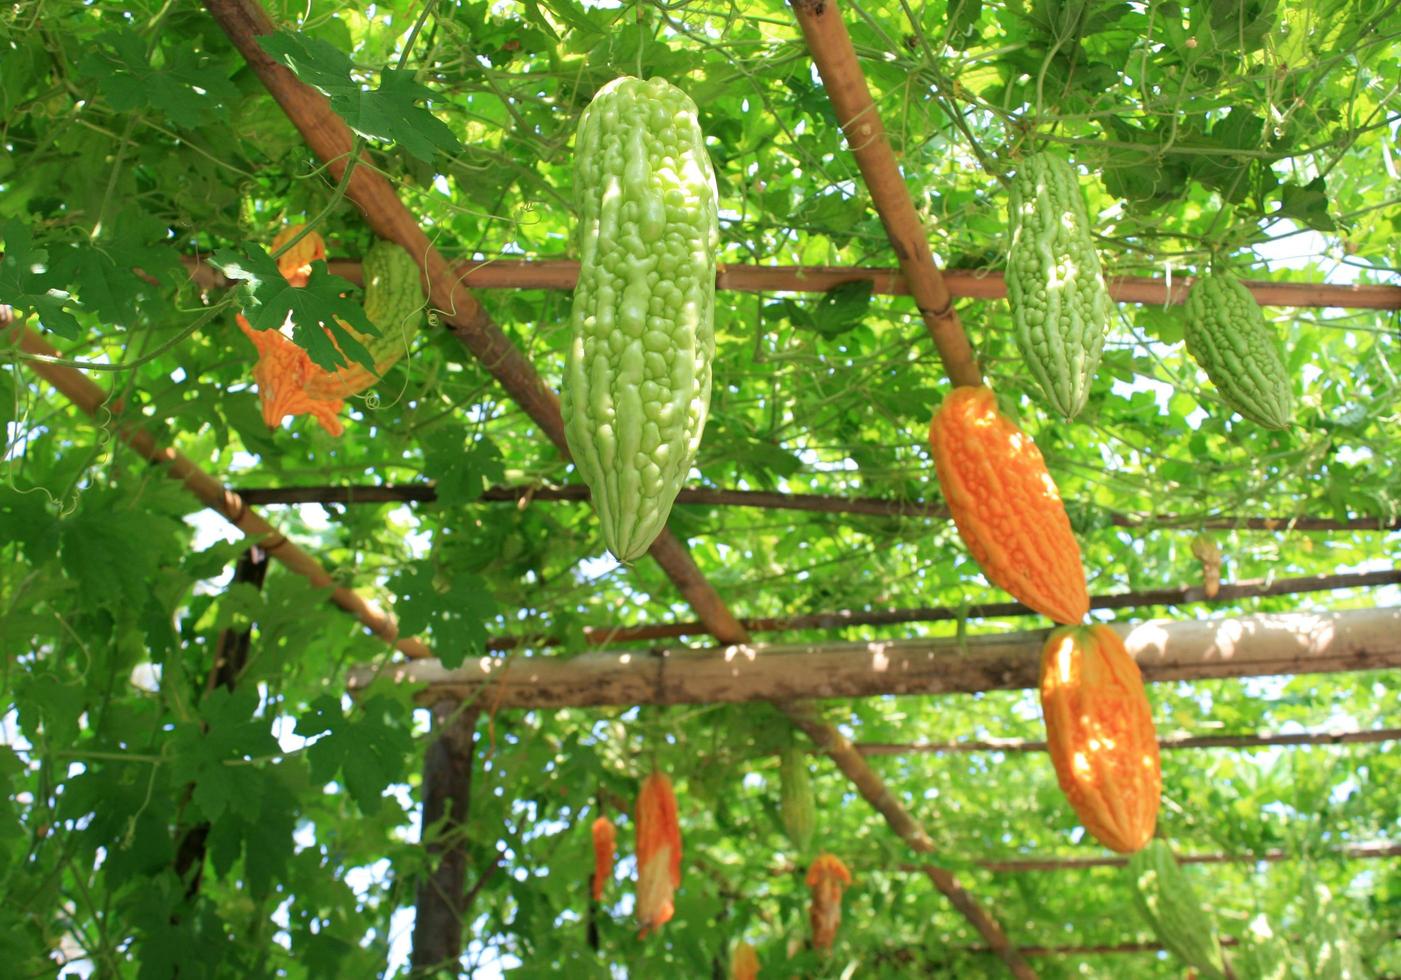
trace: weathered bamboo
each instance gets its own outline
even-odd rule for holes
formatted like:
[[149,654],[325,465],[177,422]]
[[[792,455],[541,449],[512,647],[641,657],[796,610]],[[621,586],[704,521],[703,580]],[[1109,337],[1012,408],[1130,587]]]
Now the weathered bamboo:
[[[870,282],[875,295],[910,295],[910,287],[899,269],[864,267],[719,264],[717,268],[717,288],[724,291],[821,293],[853,282]],[[1286,308],[1401,309],[1401,286],[1287,282],[1264,280],[1242,280],[1260,305]],[[573,290],[580,266],[576,260],[492,258],[475,261],[459,261],[456,267],[466,285],[474,289],[524,289]],[[1110,297],[1118,302],[1159,306],[1183,304],[1196,278],[1189,276],[1166,278],[1131,276],[1106,276]],[[1001,299],[1007,295],[1002,272],[971,269],[943,269],[941,274],[952,298]],[[226,288],[232,282],[218,270],[194,258],[185,259],[193,280],[204,288]],[[361,280],[359,260],[335,259],[328,263],[331,272],[358,284]]]
[[[1365,744],[1401,740],[1401,729],[1386,728],[1370,730],[1331,732],[1305,732],[1281,734],[1253,734],[1159,737],[1159,749],[1166,751],[1217,748],[1261,748],[1277,746],[1317,746]],[[1000,752],[1021,753],[1046,751],[1047,743],[1043,740],[1017,739],[986,739],[943,742],[892,743],[860,742],[855,747],[864,755],[940,754],[976,752]]]
[[[484,696],[498,706],[540,708],[648,704],[718,703],[886,695],[921,695],[1035,687],[1040,656],[1046,630],[965,638],[913,639],[862,643],[742,644],[704,650],[680,649],[586,653],[576,657],[482,657],[450,672],[434,661],[392,664],[381,673],[396,682],[425,686],[428,699],[447,691],[464,698]],[[1228,619],[1113,624],[1149,681],[1352,671],[1401,667],[1401,611],[1401,607],[1322,613],[1264,614]],[[362,665],[351,670],[350,688],[360,690],[379,676],[375,668]]]
[[[694,487],[681,489],[676,502],[682,505],[722,506],[895,517],[919,517],[948,520],[948,511],[943,502]],[[1401,529],[1401,515],[1372,516],[1348,518],[1321,518],[1302,515],[1269,517],[1110,513],[1106,516],[1112,525],[1123,527],[1183,527],[1187,528],[1283,531],[1383,531]],[[399,485],[333,485],[242,488],[237,491],[253,504],[333,503],[342,505],[395,502],[435,502],[438,496],[432,483]],[[482,494],[481,501],[526,504],[534,500],[578,502],[589,500],[588,488],[578,483],[560,486],[538,485],[491,486]]]
[[953,303],[953,298],[930,249],[927,234],[890,145],[836,0],[789,0],[849,148],[859,168],[916,305],[935,344],[947,375],[955,385],[975,385],[981,382],[981,371]]

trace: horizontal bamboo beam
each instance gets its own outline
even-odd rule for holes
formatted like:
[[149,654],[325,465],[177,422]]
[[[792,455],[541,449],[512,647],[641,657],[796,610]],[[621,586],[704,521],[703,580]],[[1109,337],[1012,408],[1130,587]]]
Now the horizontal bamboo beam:
[[[1280,746],[1365,744],[1401,740],[1401,729],[1387,728],[1373,730],[1338,732],[1306,732],[1283,734],[1261,734],[1159,737],[1158,744],[1163,751],[1214,748],[1250,748]],[[867,756],[880,755],[944,754],[975,752],[1001,752],[1022,753],[1046,751],[1047,743],[1043,740],[1001,739],[942,742],[896,743],[856,743],[857,750]]]
[[[572,658],[547,656],[479,657],[451,671],[435,660],[351,668],[350,689],[364,689],[378,677],[427,688],[421,695],[433,698],[448,693],[466,699],[482,696],[495,706],[522,708],[594,707],[608,705],[714,703],[890,695],[922,695],[1035,687],[1046,630],[974,637],[782,645],[744,644],[701,650],[683,648],[586,653]],[[1401,667],[1401,607],[1321,613],[1265,614],[1229,619],[1114,624],[1149,681],[1336,672]]]
[[[946,520],[950,516],[943,502],[709,488],[682,488],[677,504],[745,507],[749,508],[896,517],[924,517]],[[1401,529],[1401,515],[1346,518],[1320,518],[1303,515],[1271,517],[1222,516],[1202,517],[1187,515],[1110,513],[1110,524],[1122,527],[1189,527],[1194,530],[1209,529],[1315,531],[1361,530],[1380,531]],[[331,485],[246,488],[238,490],[253,504],[331,503],[343,505],[398,502],[411,503],[437,501],[436,489],[431,482],[401,485]],[[578,483],[560,486],[540,485],[492,486],[479,499],[489,502],[528,503],[535,500],[577,502],[589,500],[588,488]]]
[[[854,282],[870,282],[876,295],[910,295],[908,284],[898,268],[721,264],[717,268],[717,288],[737,292],[791,292],[820,293]],[[1401,286],[1308,283],[1243,280],[1261,306],[1286,307],[1401,310]],[[458,267],[466,286],[476,289],[573,289],[578,277],[578,261],[565,259],[494,259],[460,261]],[[1119,302],[1152,305],[1181,305],[1195,280],[1191,277],[1171,278],[1111,276],[1106,278],[1111,298]],[[1001,299],[1007,295],[1002,272],[971,269],[947,269],[941,274],[952,298]],[[231,283],[218,271],[194,259],[185,260],[195,282],[206,288],[225,288]],[[328,262],[330,271],[359,284],[361,278],[359,261],[340,259]]]
[[[1053,872],[1104,867],[1121,867],[1127,864],[1129,858],[1122,856],[1099,857],[1039,857],[993,860],[980,860],[974,863],[981,869],[996,873]],[[1237,864],[1278,863],[1297,859],[1302,856],[1299,852],[1275,849],[1260,852],[1228,853],[1207,853],[1175,855],[1179,864]],[[1332,860],[1370,860],[1401,856],[1401,844],[1389,843],[1369,843],[1342,847],[1314,855]],[[901,865],[900,870],[912,873],[922,873],[924,865]]]

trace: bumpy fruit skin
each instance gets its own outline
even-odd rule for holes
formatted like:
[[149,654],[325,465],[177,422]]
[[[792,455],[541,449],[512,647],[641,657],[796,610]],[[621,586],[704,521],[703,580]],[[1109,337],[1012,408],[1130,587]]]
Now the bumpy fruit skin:
[[1009,222],[1011,241],[1005,277],[1016,343],[1028,368],[1044,392],[1048,405],[1067,419],[1075,417],[1085,405],[1108,330],[1111,304],[1090,230],[1090,223],[1077,175],[1067,161],[1042,152],[1022,160],[1009,191]]
[[783,750],[780,760],[780,812],[784,828],[799,853],[805,853],[809,849],[815,828],[815,800],[806,758],[803,752],[794,745]]
[[1057,489],[1033,440],[998,411],[993,393],[984,386],[956,387],[935,413],[930,430],[930,443],[942,492],[963,541],[988,579],[1023,603],[1061,624],[1080,623],[1088,610],[1088,595],[1078,546]]
[[310,379],[304,387],[307,394],[314,399],[342,399],[361,392],[372,385],[407,352],[423,321],[424,297],[418,262],[402,247],[387,241],[377,240],[363,257],[364,307],[367,317],[379,332],[378,336],[368,336],[343,323],[342,327],[363,344],[375,364],[373,372],[357,364],[350,364],[333,372],[321,372]]
[[638,875],[636,914],[641,926],[640,937],[670,920],[674,913],[673,895],[681,880],[681,843],[677,804],[670,781],[663,773],[653,772],[645,779],[639,792],[634,813]]
[[714,174],[690,98],[664,80],[621,77],[604,86],[583,113],[577,134],[575,176],[580,272],[571,310],[572,338],[567,355],[562,400],[566,439],[580,476],[589,487],[608,550],[625,562],[641,556],[661,531],[695,458],[708,412],[714,350],[713,316],[718,222]]
[[1086,829],[1105,846],[1122,854],[1138,851],[1152,838],[1162,791],[1159,752],[1151,711],[1138,666],[1128,654],[1118,634],[1105,625],[1060,628],[1052,632],[1043,649],[1040,679],[1040,693],[1049,752],[1061,789]]
[[1222,978],[1226,975],[1223,955],[1212,917],[1202,905],[1190,882],[1177,863],[1168,844],[1160,839],[1153,839],[1129,859],[1127,871],[1132,883],[1137,907],[1164,947],[1203,977]]
[[1293,408],[1292,385],[1271,330],[1258,303],[1248,289],[1235,278],[1222,274],[1210,274],[1199,279],[1190,290],[1185,306],[1186,318],[1185,339],[1188,352],[1199,363],[1229,406],[1244,417],[1266,428],[1283,429],[1291,423]]
[[809,867],[806,877],[806,883],[810,890],[811,900],[809,911],[813,948],[822,951],[829,950],[833,944],[841,919],[841,901],[844,890],[852,884],[852,876],[842,861],[831,853],[824,853],[816,858]]
[[616,845],[616,827],[610,819],[601,816],[594,821],[591,827],[591,833],[595,859],[595,866],[591,881],[592,899],[596,902],[601,901],[606,884],[612,877]]

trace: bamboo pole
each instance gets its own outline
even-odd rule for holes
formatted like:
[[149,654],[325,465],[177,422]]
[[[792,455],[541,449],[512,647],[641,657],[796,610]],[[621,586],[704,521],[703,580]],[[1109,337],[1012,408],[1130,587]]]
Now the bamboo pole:
[[[150,432],[133,422],[112,426],[113,435],[151,463],[165,467],[170,476],[178,480],[205,505],[221,515],[260,548],[291,571],[306,578],[315,587],[329,589],[329,601],[357,618],[369,631],[393,645],[411,659],[431,657],[431,650],[418,639],[399,637],[394,618],[351,589],[339,585],[317,560],[297,546],[239,497],[177,450],[161,445]],[[119,417],[122,411],[119,402],[107,410],[108,393],[75,368],[38,361],[28,361],[29,367],[93,419]],[[27,327],[19,326],[10,332],[11,341],[27,353],[56,357],[60,353]],[[8,314],[0,310],[0,331],[9,324]]]
[[[681,489],[676,502],[682,505],[718,506],[891,517],[918,517],[948,520],[949,514],[943,502],[694,487]],[[1381,531],[1401,529],[1401,515],[1342,518],[1320,518],[1303,515],[1268,517],[1109,513],[1108,518],[1112,526],[1284,531],[1335,531],[1342,530]],[[430,503],[438,500],[433,483],[398,485],[335,485],[241,488],[237,491],[254,504],[334,503],[346,505],[389,502]],[[492,486],[479,498],[485,502],[512,502],[523,506],[535,500],[581,502],[589,499],[588,488],[578,483],[560,486],[536,485]]]
[[[784,292],[821,293],[849,283],[870,282],[874,295],[911,295],[909,285],[899,268],[728,264],[717,265],[718,290],[751,293]],[[1401,286],[1242,280],[1260,305],[1286,308],[1401,309]],[[479,260],[457,260],[456,269],[465,285],[473,289],[517,289],[572,290],[577,282],[579,264],[576,260],[549,258],[526,259],[496,257]],[[1110,297],[1117,302],[1159,306],[1182,305],[1196,278],[1192,277],[1105,276]],[[993,300],[1006,298],[1005,280],[1001,271],[951,268],[940,271],[951,298]],[[226,288],[233,283],[218,270],[193,257],[184,259],[194,281],[204,288]],[[353,259],[330,259],[329,271],[358,284],[361,280],[360,262]]]
[[847,142],[883,224],[905,280],[938,351],[946,373],[955,385],[975,385],[981,383],[981,372],[957,312],[953,309],[953,298],[929,248],[928,237],[885,134],[885,130],[849,36],[837,0],[790,0],[803,36]]
[[[381,677],[425,688],[429,700],[446,691],[463,698],[482,696],[505,708],[595,707],[609,705],[731,703],[768,700],[963,693],[1035,687],[1046,630],[990,635],[849,643],[743,644],[700,650],[686,648],[584,653],[576,657],[483,657],[450,671],[433,661],[352,667],[349,684],[357,692]],[[1112,624],[1139,665],[1146,681],[1158,681],[1352,671],[1401,667],[1401,607],[1322,613],[1261,614],[1237,618]]]
[[[1305,732],[1278,734],[1252,733],[1248,734],[1158,737],[1159,748],[1165,751],[1216,748],[1262,748],[1280,746],[1326,746],[1376,743],[1401,740],[1401,728],[1384,728],[1368,730],[1329,732]],[[856,744],[857,750],[868,756],[981,752],[1027,753],[1046,751],[1047,743],[1043,740],[1017,739],[987,739],[944,742],[892,743],[861,742]]]

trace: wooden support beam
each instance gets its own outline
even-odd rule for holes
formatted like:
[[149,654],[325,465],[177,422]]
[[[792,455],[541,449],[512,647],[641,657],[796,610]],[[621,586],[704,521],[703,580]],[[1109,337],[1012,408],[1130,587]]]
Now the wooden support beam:
[[[676,504],[865,515],[884,517],[919,517],[946,520],[950,517],[943,502],[693,487],[680,490]],[[1321,518],[1304,515],[1269,517],[1110,513],[1107,518],[1112,526],[1277,531],[1384,531],[1401,529],[1401,515],[1371,516],[1348,518]],[[438,500],[433,483],[401,485],[335,485],[240,488],[237,492],[254,505],[318,503],[347,505],[390,502],[429,503]],[[484,502],[509,502],[523,506],[535,501],[587,502],[589,489],[578,483],[560,486],[538,485],[492,486],[479,499]]]
[[[927,235],[890,145],[836,0],[789,0],[850,151],[856,161],[898,261],[905,280],[938,351],[946,373],[955,385],[975,385],[981,382],[981,371],[954,305],[950,291],[932,255]],[[1020,976],[1014,962],[1008,965]]]
[[[463,952],[462,932],[467,909],[467,832],[476,725],[480,709],[474,706],[463,708],[455,699],[443,698],[431,705],[435,735],[425,754],[422,793],[421,839],[434,864],[417,889],[411,960],[415,976],[458,975],[458,960]],[[494,866],[482,875],[492,874]]]
[[[399,683],[425,686],[428,699],[448,693],[461,698],[483,697],[501,707],[543,708],[734,702],[890,695],[921,695],[1035,687],[1047,630],[995,635],[850,643],[744,644],[701,650],[685,648],[585,653],[576,657],[480,657],[451,672],[435,661],[354,667],[350,674],[350,689],[359,691],[381,676]],[[1240,618],[1112,624],[1149,681],[1320,673],[1401,667],[1401,606],[1322,613],[1261,614]]]
[[[721,264],[717,268],[717,288],[724,291],[821,293],[853,282],[870,282],[876,295],[910,295],[910,286],[899,269],[863,267]],[[1401,286],[1242,280],[1262,307],[1401,310]],[[572,290],[577,282],[579,262],[568,259],[494,258],[458,261],[456,268],[467,286],[474,289],[521,289]],[[1183,304],[1195,277],[1162,278],[1134,276],[1106,276],[1110,297],[1118,302],[1159,306]],[[952,298],[995,300],[1007,296],[1003,272],[978,269],[943,269],[941,275]],[[218,270],[189,256],[185,261],[193,279],[204,288],[227,288],[232,282]],[[331,259],[328,270],[357,284],[362,280],[359,260]]]
[[[1401,740],[1401,728],[1384,728],[1371,730],[1332,732],[1304,732],[1280,734],[1257,733],[1236,735],[1182,736],[1159,737],[1159,749],[1165,751],[1219,748],[1265,748],[1283,746],[1329,746],[1378,743]],[[1043,740],[1015,739],[990,739],[930,743],[856,743],[857,750],[867,756],[985,752],[1022,753],[1046,751],[1047,743]]]

